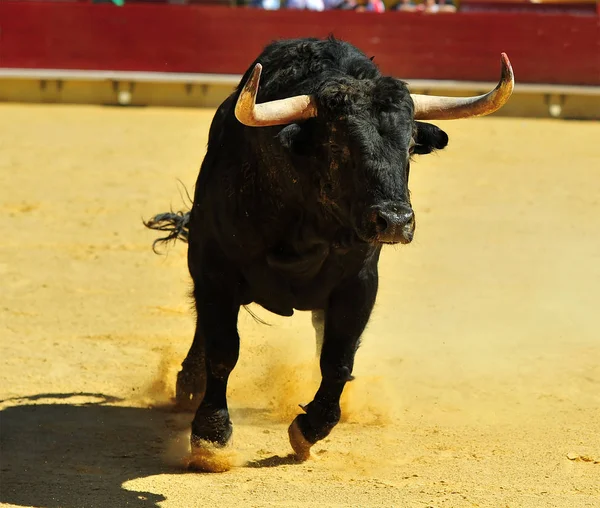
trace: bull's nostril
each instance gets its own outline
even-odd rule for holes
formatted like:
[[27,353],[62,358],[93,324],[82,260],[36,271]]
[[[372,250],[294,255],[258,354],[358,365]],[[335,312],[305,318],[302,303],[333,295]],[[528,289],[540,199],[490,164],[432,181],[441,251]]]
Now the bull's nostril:
[[378,233],[382,233],[382,232],[386,231],[389,225],[387,220],[380,212],[377,214],[376,225],[376,229]]
[[411,211],[403,214],[402,215],[402,221],[403,225],[407,225],[413,222],[414,220],[414,213]]

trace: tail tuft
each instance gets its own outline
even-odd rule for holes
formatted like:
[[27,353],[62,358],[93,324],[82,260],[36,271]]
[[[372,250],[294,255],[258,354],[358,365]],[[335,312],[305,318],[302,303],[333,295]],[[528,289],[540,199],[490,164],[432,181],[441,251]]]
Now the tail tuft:
[[152,247],[154,252],[158,254],[157,245],[173,241],[180,240],[186,243],[188,242],[190,212],[180,212],[168,212],[159,214],[155,216],[148,221],[143,222],[147,228],[155,230],[168,232],[167,236],[154,240]]

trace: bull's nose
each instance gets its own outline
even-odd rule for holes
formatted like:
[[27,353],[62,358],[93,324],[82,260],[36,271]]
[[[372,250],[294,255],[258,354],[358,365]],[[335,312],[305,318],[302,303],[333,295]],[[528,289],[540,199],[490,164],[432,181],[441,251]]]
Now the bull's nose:
[[413,239],[415,224],[414,212],[411,208],[405,205],[397,205],[385,207],[377,208],[376,212],[376,225],[377,237],[379,241],[389,243],[409,243]]

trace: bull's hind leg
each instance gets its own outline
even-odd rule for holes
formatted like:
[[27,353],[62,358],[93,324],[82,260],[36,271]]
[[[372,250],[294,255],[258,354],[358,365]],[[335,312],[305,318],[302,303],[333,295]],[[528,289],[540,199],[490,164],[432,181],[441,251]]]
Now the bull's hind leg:
[[195,411],[198,407],[204,395],[206,384],[205,350],[203,337],[197,325],[192,345],[185,359],[182,364],[182,370],[177,374],[176,395],[176,403],[178,408],[184,411]]
[[351,381],[355,354],[359,344],[360,337],[370,317],[375,301],[378,283],[376,267],[367,267],[356,277],[337,289],[332,295],[325,313],[324,339],[320,359],[322,381],[313,401],[303,408],[305,413],[297,416],[288,430],[291,445],[298,459],[305,460],[310,457],[310,448],[318,441],[326,437],[339,421],[341,416],[340,399],[346,382]]

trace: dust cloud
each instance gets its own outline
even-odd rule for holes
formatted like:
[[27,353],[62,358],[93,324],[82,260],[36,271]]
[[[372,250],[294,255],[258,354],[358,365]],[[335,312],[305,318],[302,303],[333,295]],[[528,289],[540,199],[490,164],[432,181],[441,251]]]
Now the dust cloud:
[[[300,406],[312,401],[321,380],[318,358],[303,351],[303,345],[288,341],[270,344],[264,341],[254,348],[254,354],[247,364],[239,366],[240,376],[237,368],[233,370],[228,396],[231,408],[250,407],[262,410],[270,423],[290,423],[301,410]],[[394,403],[394,391],[390,380],[383,376],[359,375],[346,385],[340,403],[342,411],[341,423],[353,423],[377,426],[385,426],[393,421],[398,405]],[[151,379],[139,390],[138,403],[156,408],[175,409],[175,384],[177,373],[181,367],[182,356],[166,345],[158,350],[159,359]],[[362,371],[375,371],[375,365],[362,365]]]
[[340,401],[342,410],[341,423],[352,423],[382,427],[391,424],[399,411],[401,401],[396,397],[390,379],[378,376],[358,376],[351,382],[347,383]]
[[195,443],[191,453],[188,456],[184,463],[186,468],[191,471],[205,472],[214,473],[225,472],[236,466],[242,466],[244,462],[239,453],[231,446],[221,447],[217,446],[212,443],[204,441],[200,441]]
[[175,405],[175,384],[177,372],[180,367],[181,360],[172,348],[166,346],[158,349],[159,360],[154,372],[150,379],[140,390],[136,402],[149,407],[164,409],[173,409]]

